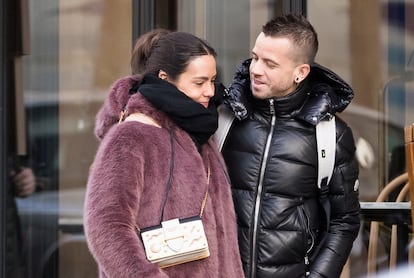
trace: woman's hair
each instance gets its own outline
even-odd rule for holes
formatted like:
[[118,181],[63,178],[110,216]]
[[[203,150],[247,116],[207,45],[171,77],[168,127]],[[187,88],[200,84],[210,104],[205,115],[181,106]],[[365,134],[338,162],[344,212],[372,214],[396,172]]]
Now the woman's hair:
[[179,75],[185,71],[187,66],[192,59],[204,55],[212,55],[216,58],[216,52],[205,40],[201,39],[194,35],[184,32],[174,32],[163,29],[156,29],[141,36],[136,43],[132,55],[131,62],[132,74],[143,74],[150,73],[156,75],[162,70],[174,81]]
[[145,70],[147,59],[151,52],[152,46],[163,36],[171,32],[165,29],[156,29],[146,33],[139,37],[136,42],[134,49],[132,53],[131,62],[132,73],[135,74],[143,73]]

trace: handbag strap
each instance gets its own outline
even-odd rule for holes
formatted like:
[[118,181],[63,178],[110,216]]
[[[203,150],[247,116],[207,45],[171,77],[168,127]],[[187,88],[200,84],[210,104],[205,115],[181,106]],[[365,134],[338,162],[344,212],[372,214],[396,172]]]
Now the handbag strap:
[[174,147],[173,132],[171,128],[170,131],[170,137],[171,153],[170,166],[170,170],[169,177],[167,183],[167,191],[165,195],[165,197],[163,201],[161,216],[160,222],[163,220],[164,216],[164,211],[168,197],[172,184],[172,177],[174,169]]
[[[169,193],[172,185],[172,176],[174,168],[174,150],[173,129],[169,129],[170,137],[171,153],[169,177],[167,183],[167,191],[163,202],[160,221],[161,223],[164,217],[164,212]],[[125,121],[136,121],[153,125],[159,127],[159,125],[150,117],[144,114],[136,113],[137,115],[132,114],[125,118],[126,112],[124,108],[120,114],[118,123]],[[207,187],[202,202],[199,216],[202,217],[206,204],[207,199],[211,173],[209,157],[208,159],[207,180]],[[135,225],[136,231],[140,231],[138,225]]]
[[207,178],[207,186],[206,191],[204,197],[202,201],[202,203],[199,216],[200,216],[201,219],[202,217],[208,196],[208,192],[210,181],[210,177],[211,173],[210,164],[209,158],[208,157],[208,161]]
[[[174,146],[173,133],[171,129],[170,131],[170,137],[171,151],[170,172],[169,178],[167,184],[167,190],[163,203],[161,217],[160,223],[162,221],[164,217],[164,212],[169,193],[172,185],[172,176],[174,168]],[[202,202],[200,210],[200,215],[199,213],[200,218],[202,217],[206,204],[206,203],[208,196],[208,192],[210,181],[211,172],[210,161],[208,157],[207,158],[208,163],[207,170],[207,186]]]
[[[146,124],[152,125],[157,127],[161,126],[152,118],[151,117],[141,113],[133,113],[126,117],[127,113],[126,109],[125,108],[120,112],[119,119],[118,124],[119,124],[125,121],[135,121]],[[164,216],[164,211],[168,196],[172,183],[172,176],[174,168],[174,148],[173,131],[171,128],[169,131],[170,136],[171,154],[170,166],[169,177],[167,181],[167,190],[165,198],[164,198],[162,207],[161,216],[160,222],[161,222]]]
[[[162,206],[161,217],[160,221],[161,223],[164,217],[164,212],[169,193],[172,185],[172,177],[174,169],[174,154],[175,156],[173,129],[169,129],[170,137],[171,153],[170,166],[169,177],[167,181],[167,191],[164,198]],[[120,114],[119,119],[119,123],[126,121],[136,121],[160,127],[152,118],[144,114],[138,113],[132,114],[125,118],[126,112],[124,109]],[[202,217],[205,208],[208,195],[208,191],[210,180],[211,172],[210,165],[210,161],[208,157],[207,181],[207,187],[202,202],[199,216]],[[136,229],[139,231],[138,225],[135,225]]]

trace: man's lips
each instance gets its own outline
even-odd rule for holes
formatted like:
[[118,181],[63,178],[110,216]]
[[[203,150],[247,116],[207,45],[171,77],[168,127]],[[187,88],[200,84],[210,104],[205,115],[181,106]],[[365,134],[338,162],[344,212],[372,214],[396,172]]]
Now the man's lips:
[[260,81],[261,80],[255,79],[253,79],[252,82],[253,87],[259,87],[265,85],[265,83]]

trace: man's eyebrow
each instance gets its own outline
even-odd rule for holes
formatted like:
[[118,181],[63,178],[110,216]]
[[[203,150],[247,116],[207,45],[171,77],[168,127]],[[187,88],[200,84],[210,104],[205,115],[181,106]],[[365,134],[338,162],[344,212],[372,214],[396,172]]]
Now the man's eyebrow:
[[[261,59],[267,63],[271,63],[277,65],[278,65],[280,64],[275,61],[269,58],[263,58]],[[253,51],[250,53],[254,55],[257,56],[257,54],[255,54]]]
[[263,60],[268,63],[273,63],[271,64],[280,65],[275,61],[273,60],[268,58],[264,58]]
[[[273,60],[269,58],[262,58],[263,60],[267,62],[271,62],[276,64],[278,63]],[[255,52],[253,48],[251,51],[251,54],[258,56]]]

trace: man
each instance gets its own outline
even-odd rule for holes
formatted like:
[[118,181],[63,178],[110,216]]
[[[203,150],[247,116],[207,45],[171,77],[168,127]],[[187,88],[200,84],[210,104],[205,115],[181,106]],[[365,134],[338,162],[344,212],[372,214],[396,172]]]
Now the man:
[[290,277],[339,277],[359,230],[358,165],[354,156],[355,148],[351,129],[336,115],[336,145],[334,170],[325,195],[330,206],[325,214],[323,207],[321,193],[318,187],[318,157],[315,127],[318,122],[328,120],[337,112],[343,111],[353,98],[353,92],[349,85],[334,73],[314,62],[318,46],[317,34],[311,24],[303,16],[287,15],[275,18],[264,25],[251,52],[251,59],[244,61],[238,69],[224,101],[237,118],[232,124],[222,150],[229,172],[232,185],[234,203],[238,220],[238,237],[243,266],[246,277]]

